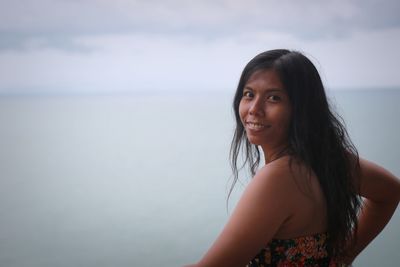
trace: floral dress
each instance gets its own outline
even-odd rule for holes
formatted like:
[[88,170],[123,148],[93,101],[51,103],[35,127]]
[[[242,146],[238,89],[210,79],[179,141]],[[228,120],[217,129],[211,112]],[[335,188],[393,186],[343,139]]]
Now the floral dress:
[[318,234],[290,239],[274,239],[253,258],[245,267],[337,267],[338,265],[331,258],[328,254],[326,246],[327,246],[327,234],[323,233],[322,234]]

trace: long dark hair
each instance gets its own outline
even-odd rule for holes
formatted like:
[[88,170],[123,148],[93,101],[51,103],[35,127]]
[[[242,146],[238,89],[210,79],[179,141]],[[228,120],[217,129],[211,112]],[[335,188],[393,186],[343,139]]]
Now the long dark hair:
[[[358,186],[353,177],[355,173],[359,171],[359,160],[358,153],[350,139],[340,116],[332,112],[326,96],[323,84],[317,70],[311,61],[299,52],[280,49],[263,52],[252,59],[245,67],[241,75],[237,89],[234,97],[233,106],[236,122],[236,127],[231,145],[230,155],[233,174],[233,181],[229,195],[237,181],[239,170],[247,164],[251,174],[254,175],[260,162],[260,153],[258,147],[247,140],[244,128],[239,115],[239,106],[242,96],[244,87],[251,75],[257,70],[272,69],[278,74],[287,93],[292,107],[292,114],[288,136],[289,152],[316,174],[326,200],[327,210],[328,250],[332,256],[340,257],[345,255],[344,246],[352,239],[352,233],[357,227],[357,215],[361,201],[357,193]],[[241,151],[245,152],[242,164],[238,168],[238,157]]]

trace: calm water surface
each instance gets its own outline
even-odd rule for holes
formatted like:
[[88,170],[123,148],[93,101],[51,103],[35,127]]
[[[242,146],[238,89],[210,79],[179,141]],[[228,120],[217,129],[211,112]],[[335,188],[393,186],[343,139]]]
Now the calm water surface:
[[[98,266],[178,266],[198,260],[213,241],[227,220],[226,199],[230,175],[228,159],[229,144],[233,129],[233,119],[230,107],[231,94],[205,93],[195,95],[79,96],[53,97],[0,97],[0,266],[11,267]],[[382,165],[400,177],[400,167],[398,163],[400,102],[400,90],[381,90],[377,91],[335,91],[330,94],[339,112],[345,118],[350,133],[361,155]],[[356,261],[355,266],[399,266],[400,214],[399,210],[385,230]],[[242,186],[238,185],[229,203],[231,211],[248,180],[244,177]]]

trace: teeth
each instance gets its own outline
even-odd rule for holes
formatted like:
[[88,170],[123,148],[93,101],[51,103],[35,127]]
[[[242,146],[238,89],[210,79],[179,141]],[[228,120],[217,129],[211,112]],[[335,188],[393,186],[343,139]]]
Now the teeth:
[[249,128],[257,130],[261,129],[265,127],[263,124],[257,123],[249,122],[247,123],[249,127]]

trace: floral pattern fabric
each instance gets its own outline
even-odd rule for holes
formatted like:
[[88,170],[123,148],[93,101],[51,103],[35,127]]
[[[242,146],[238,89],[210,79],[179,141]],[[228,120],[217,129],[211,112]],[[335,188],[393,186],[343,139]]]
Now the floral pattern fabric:
[[327,249],[327,234],[323,233],[322,234],[300,237],[292,239],[274,239],[253,258],[246,267],[337,267],[337,265],[328,254]]

